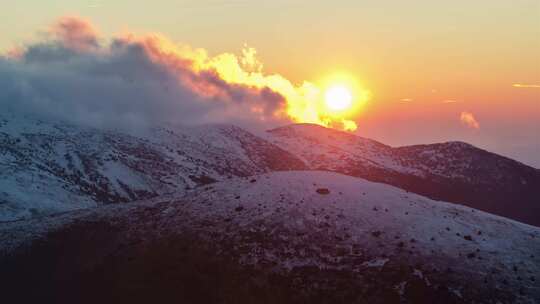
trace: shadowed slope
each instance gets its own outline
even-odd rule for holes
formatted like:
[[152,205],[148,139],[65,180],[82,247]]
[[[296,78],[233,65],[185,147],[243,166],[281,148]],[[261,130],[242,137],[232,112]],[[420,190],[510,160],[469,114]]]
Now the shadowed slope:
[[540,298],[540,291],[536,283],[540,274],[540,232],[537,228],[464,207],[435,201],[389,186],[328,172],[281,172],[217,183],[192,191],[182,198],[151,202],[111,206],[36,220],[0,225],[0,245],[2,249],[0,285],[6,288],[3,297],[61,303],[80,302],[136,302],[177,300],[183,303],[492,303],[531,303]]
[[303,159],[311,169],[333,171],[389,184],[436,199],[462,204],[534,225],[540,226],[540,170],[525,165],[502,156],[479,149],[466,143],[456,142],[393,148],[374,141],[343,132],[309,124],[300,124],[283,127],[268,131],[268,140]]

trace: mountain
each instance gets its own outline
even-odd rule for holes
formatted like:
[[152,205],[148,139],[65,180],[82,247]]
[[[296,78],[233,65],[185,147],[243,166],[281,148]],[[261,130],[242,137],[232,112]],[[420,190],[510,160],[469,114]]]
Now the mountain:
[[257,135],[231,125],[185,126],[161,126],[138,132],[98,129],[13,115],[0,115],[0,221],[10,221],[107,204],[132,202],[171,193],[182,193],[192,188],[234,177],[243,177],[266,172],[310,169],[331,171],[388,184],[435,199],[461,204],[540,227],[540,171],[504,157],[458,142],[395,148],[348,133],[309,124],[299,124],[282,127]]
[[0,119],[0,222],[113,203],[124,203],[174,192],[183,192],[193,187],[237,176],[247,176],[259,173],[280,170],[305,169],[304,164],[294,156],[278,147],[235,126],[221,125],[211,126],[154,128],[141,135],[130,135],[124,132],[88,128],[57,122],[53,123],[29,117],[2,115]]
[[388,184],[435,199],[461,204],[534,225],[540,226],[540,170],[531,167],[499,155],[482,150],[466,143],[454,142],[393,148],[375,141],[332,129],[310,124],[296,124],[267,131],[265,138],[274,144],[290,152],[303,160],[310,169],[332,171]]
[[387,185],[330,172],[308,171],[266,173],[245,178],[238,177],[143,202],[110,205],[34,219],[0,224],[0,259],[2,298],[5,302],[74,303],[146,303],[150,302],[213,303],[536,303],[540,300],[540,228],[531,226],[463,206],[433,200]]

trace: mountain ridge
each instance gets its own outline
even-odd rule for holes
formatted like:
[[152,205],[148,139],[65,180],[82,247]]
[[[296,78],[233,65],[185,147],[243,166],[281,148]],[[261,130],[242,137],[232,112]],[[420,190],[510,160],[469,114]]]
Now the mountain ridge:
[[385,183],[438,200],[449,201],[512,218],[535,225],[540,225],[540,170],[500,155],[483,150],[467,143],[454,142],[397,147],[393,147],[345,132],[312,125],[303,124],[287,126],[269,130],[266,137],[269,141],[298,156],[312,169],[327,170],[364,178],[373,181]]
[[54,123],[25,117],[4,118],[0,122],[0,185],[0,220],[11,220],[82,208],[87,208],[110,203],[122,203],[149,198],[168,193],[182,191],[197,186],[236,176],[246,176],[273,170],[304,169],[303,163],[287,152],[237,127],[225,126],[210,126],[170,129],[160,127],[149,130],[149,135],[142,137],[114,131],[78,126],[61,122]]
[[540,226],[540,170],[461,142],[392,147],[376,141],[340,131],[310,124],[295,124],[277,128],[261,133],[253,133],[230,124],[186,127],[168,125],[153,127],[144,135],[129,134],[119,131],[84,127],[58,122],[53,123],[26,117],[0,117],[0,166],[4,169],[0,176],[0,221],[8,221],[112,203],[124,203],[176,192],[184,192],[191,188],[238,176],[248,176],[265,172],[312,169],[337,172],[391,185],[438,200],[453,202]]

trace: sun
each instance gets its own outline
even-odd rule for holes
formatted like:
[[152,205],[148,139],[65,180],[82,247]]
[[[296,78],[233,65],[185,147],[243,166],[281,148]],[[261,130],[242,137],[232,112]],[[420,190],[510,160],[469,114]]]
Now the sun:
[[346,110],[350,108],[352,104],[353,98],[351,91],[347,87],[343,85],[334,85],[327,89],[325,93],[325,100],[326,106],[330,109],[334,111],[342,111]]

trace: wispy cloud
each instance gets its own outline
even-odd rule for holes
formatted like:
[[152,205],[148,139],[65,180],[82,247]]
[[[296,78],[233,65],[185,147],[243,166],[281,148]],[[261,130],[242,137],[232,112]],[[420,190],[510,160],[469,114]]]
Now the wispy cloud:
[[399,100],[402,102],[410,102],[414,100],[411,98],[403,98]]
[[460,122],[467,126],[474,129],[478,129],[480,128],[480,124],[479,123],[473,114],[473,113],[465,111],[462,111],[460,115]]
[[88,3],[87,6],[89,8],[100,8],[102,5],[102,3],[98,2],[90,2],[92,3]]
[[452,99],[446,99],[448,100],[443,100],[442,103],[448,103],[446,104],[451,103],[456,103],[460,102],[460,101]]
[[202,8],[216,8],[231,7],[244,5],[249,3],[251,1],[245,0],[190,0],[188,1],[183,1],[180,5],[184,8],[191,8],[195,9]]
[[540,88],[540,84],[513,84],[512,86],[516,88]]

